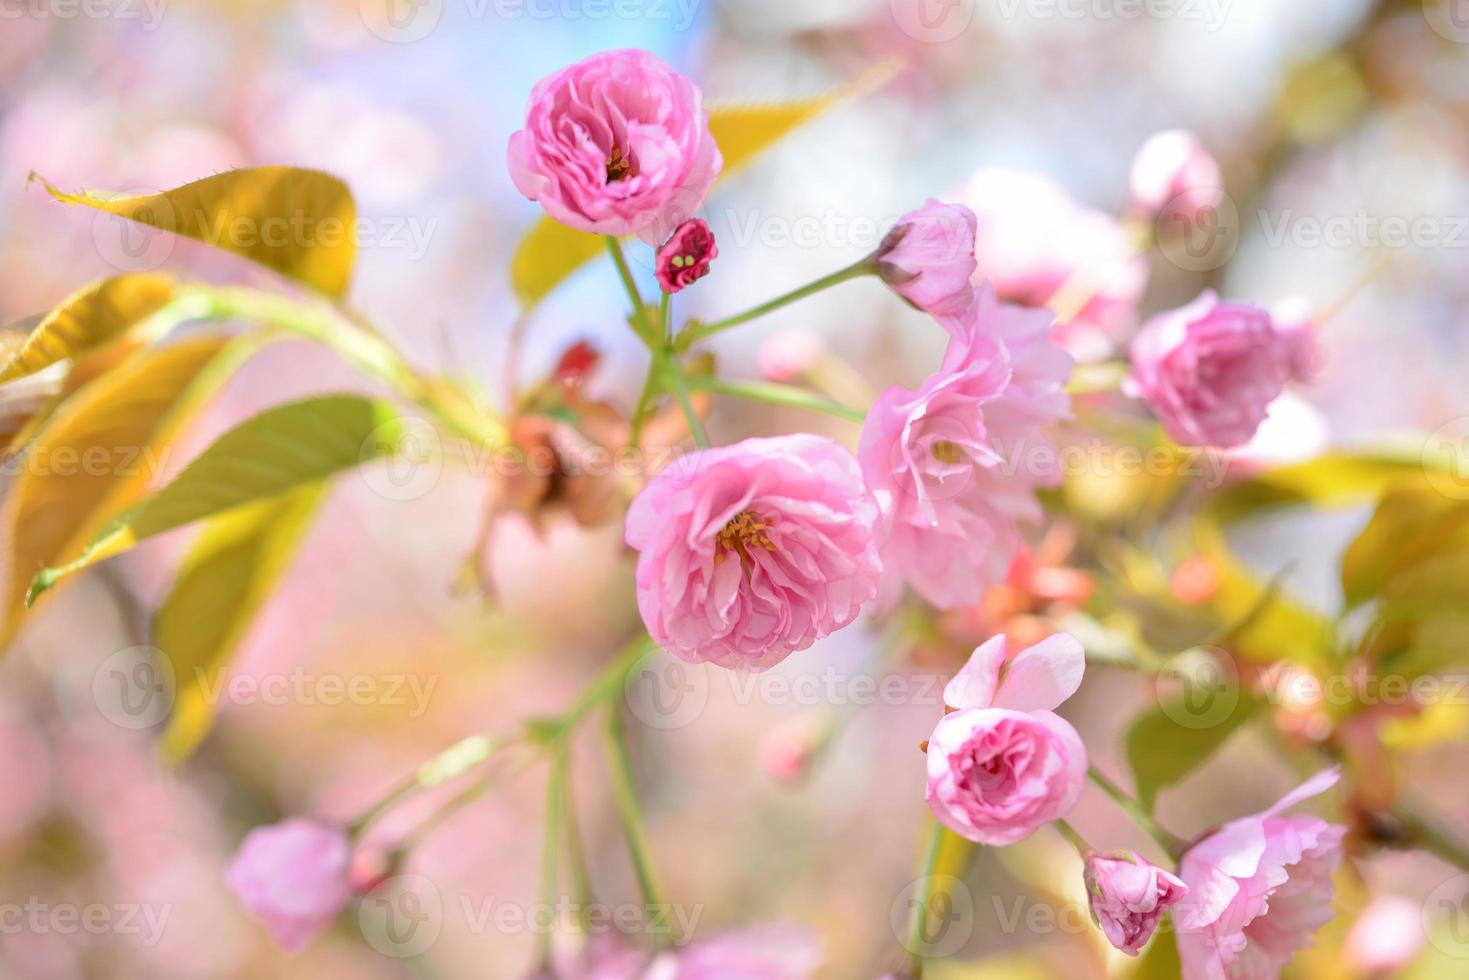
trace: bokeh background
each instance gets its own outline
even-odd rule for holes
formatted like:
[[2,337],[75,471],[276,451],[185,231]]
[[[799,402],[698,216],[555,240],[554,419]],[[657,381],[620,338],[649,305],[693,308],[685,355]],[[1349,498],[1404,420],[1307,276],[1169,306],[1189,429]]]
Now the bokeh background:
[[[381,5],[375,1],[0,0],[0,323],[46,310],[85,281],[159,261],[123,247],[112,219],[55,203],[26,176],[33,170],[65,189],[158,190],[240,165],[287,164],[327,169],[349,182],[372,229],[361,245],[352,303],[424,367],[470,378],[501,402],[510,382],[542,378],[568,346],[587,339],[602,353],[596,394],[627,405],[646,366],[607,263],[592,263],[527,321],[520,355],[511,341],[520,313],[505,271],[517,241],[540,213],[511,187],[503,154],[535,80],[600,48],[647,47],[699,81],[712,101],[774,101],[819,94],[891,56],[902,65],[893,81],[797,132],[717,191],[704,210],[721,244],[714,275],[679,300],[688,315],[729,313],[861,257],[896,216],[995,167],[1045,174],[1090,209],[1122,215],[1132,154],[1156,130],[1188,127],[1219,157],[1238,220],[1228,261],[1203,265],[1154,250],[1142,315],[1190,300],[1204,286],[1267,305],[1293,295],[1324,315],[1325,374],[1279,409],[1261,453],[1283,458],[1412,437],[1468,413],[1469,243],[1469,9],[1460,3],[1318,0],[911,2],[904,0],[459,0]],[[371,948],[352,915],[302,955],[279,954],[223,884],[229,857],[247,828],[291,813],[350,820],[419,762],[462,737],[566,706],[637,624],[620,529],[500,522],[484,560],[493,598],[454,590],[483,518],[484,482],[446,467],[424,494],[392,501],[358,478],[343,480],[235,664],[239,677],[306,677],[307,696],[226,700],[211,740],[180,770],[159,763],[150,737],[102,711],[94,687],[117,652],[145,643],[146,612],[166,588],[182,540],[172,536],[85,578],[27,628],[0,665],[0,904],[106,905],[116,928],[0,928],[0,977],[517,977],[531,966],[534,936],[473,921],[486,904],[535,902],[543,771],[515,775],[437,828],[409,865],[443,896],[442,930],[426,952],[398,959]],[[822,936],[828,978],[871,976],[890,963],[924,810],[918,750],[937,709],[919,697],[858,706],[704,678],[699,708],[675,724],[638,725],[634,733],[652,844],[669,893],[711,931],[774,918],[800,921]],[[951,976],[1101,976],[1120,968],[1076,906],[1075,861],[1058,839],[1045,835],[977,862],[974,904]],[[834,291],[717,338],[723,372],[753,377],[765,352],[825,345],[868,387],[922,378],[941,351],[941,334],[873,284]],[[1190,834],[1272,802],[1294,779],[1267,739],[1245,736],[1162,801],[1166,822]],[[362,385],[326,353],[294,344],[266,352],[235,379],[190,436],[196,441],[277,400]],[[1242,544],[1253,559],[1320,604],[1333,603],[1336,558],[1365,511],[1257,528]],[[580,745],[574,778],[596,879],[609,901],[637,894],[608,804],[599,749]],[[1097,668],[1068,710],[1103,766],[1122,773],[1117,733],[1150,696],[1134,675]],[[1409,913],[1374,933],[1410,929],[1432,890],[1459,872],[1426,857],[1398,854],[1364,865],[1366,887]],[[858,625],[779,668],[790,677],[851,677],[892,653],[880,630]],[[1409,757],[1422,793],[1460,822],[1469,816],[1461,726],[1454,739]],[[710,423],[720,439],[801,426],[852,439],[843,424],[721,404]],[[835,723],[838,733],[818,764],[801,779],[782,778],[779,740]],[[1074,821],[1094,843],[1147,845],[1091,788]],[[1299,976],[1372,977],[1341,945],[1355,913],[1349,909]],[[168,244],[168,267],[223,281],[250,273],[196,245]],[[368,678],[371,695],[334,704],[310,683],[323,677]],[[912,678],[953,667],[918,650]],[[1394,239],[1385,218],[1425,230],[1412,241]],[[168,917],[156,935],[144,923],[149,909]]]

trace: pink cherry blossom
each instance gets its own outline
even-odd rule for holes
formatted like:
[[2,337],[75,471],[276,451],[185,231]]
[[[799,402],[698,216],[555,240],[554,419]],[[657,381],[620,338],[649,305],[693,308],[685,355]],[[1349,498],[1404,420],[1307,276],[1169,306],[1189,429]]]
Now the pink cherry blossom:
[[1148,278],[1148,266],[1126,229],[1111,215],[1079,205],[1060,185],[1041,175],[989,168],[973,175],[954,196],[976,214],[976,281],[990,279],[1000,300],[1038,309],[1060,299],[1074,299],[1078,307],[1068,322],[1057,325],[1058,336],[1077,353],[1118,341],[1132,329]]
[[939,722],[928,742],[926,800],[939,822],[966,839],[993,846],[1015,844],[1046,822],[1062,818],[1074,807],[1084,784],[1088,765],[1086,750],[1073,726],[1052,711],[1079,689],[1086,662],[1081,644],[1069,634],[1056,634],[1021,652],[1006,666],[1006,637],[1000,634],[979,647],[945,689],[944,700],[951,711]]
[[1187,224],[1197,221],[1205,213],[1217,208],[1223,197],[1221,172],[1218,164],[1194,134],[1183,130],[1171,130],[1157,133],[1145,143],[1134,159],[1130,180],[1132,206],[1137,211],[1161,221]]
[[1280,329],[1268,312],[1251,304],[1221,301],[1213,291],[1205,291],[1195,302],[1151,319],[1131,345],[1132,372],[1123,387],[1131,396],[1144,398],[1172,438],[1183,444],[1228,448],[1247,442],[1266,417],[1270,404],[1284,391],[1286,384],[1314,360],[1309,333]]
[[[821,945],[809,929],[791,923],[771,922],[695,940],[682,948],[669,950],[653,955],[619,941],[599,937],[587,949],[556,956],[556,976],[561,980],[808,980],[820,964]],[[536,973],[527,980],[539,980],[548,974]]]
[[976,269],[975,251],[976,221],[974,213],[964,206],[947,204],[931,199],[920,208],[903,216],[883,240],[875,256],[879,275],[894,291],[915,307],[936,314],[959,314],[970,304],[973,292],[971,281]]
[[1187,894],[1188,888],[1179,878],[1145,860],[1134,852],[1115,852],[1110,854],[1094,854],[1085,862],[1084,879],[1092,916],[1114,947],[1131,956],[1136,956],[1152,937],[1164,913]]
[[665,293],[676,293],[708,274],[713,259],[718,256],[718,249],[713,235],[707,223],[701,219],[693,218],[682,223],[656,252],[656,278]]
[[876,593],[881,567],[878,551],[878,509],[863,483],[853,454],[827,438],[802,434],[753,440],[693,453],[656,476],[631,504],[626,521],[626,541],[639,553],[636,580],[639,609],[652,638],[682,660],[762,670],[852,622]]
[[826,355],[827,351],[825,344],[819,335],[800,330],[785,330],[772,335],[761,344],[757,356],[757,365],[762,376],[771,381],[790,382],[804,375]]
[[540,81],[531,92],[525,128],[512,135],[507,153],[512,181],[525,196],[540,203],[550,217],[570,227],[587,232],[618,236],[635,233],[651,246],[659,244],[700,205],[722,168],[722,156],[710,133],[700,88],[647,51],[628,49],[597,53]]
[[351,846],[343,829],[300,818],[292,818],[280,823],[256,828],[246,836],[229,870],[227,883],[264,922],[278,945],[289,951],[299,951],[326,929],[345,906],[352,892],[348,881]]
[[1174,912],[1184,980],[1274,980],[1296,952],[1311,945],[1316,931],[1332,918],[1333,873],[1341,860],[1345,828],[1314,817],[1284,817],[1284,811],[1331,788],[1340,777],[1339,769],[1322,771],[1262,813],[1232,821],[1195,844],[1181,860],[1180,875],[1190,891]]
[[1358,916],[1346,938],[1343,949],[1343,960],[1362,976],[1377,977],[1390,975],[1411,963],[1424,945],[1426,939],[1423,927],[1423,909],[1417,902],[1400,895],[1385,895],[1374,898]]
[[884,603],[891,601],[906,582],[936,607],[954,608],[978,602],[987,587],[1003,580],[1022,544],[1017,521],[1039,522],[1042,512],[1033,490],[1059,481],[1057,462],[1044,426],[1065,417],[1070,403],[1064,389],[1072,360],[1050,337],[1050,314],[1000,304],[986,283],[963,314],[939,319],[952,336],[942,367],[916,390],[894,385],[879,397],[868,414],[859,445],[864,477],[884,508]]

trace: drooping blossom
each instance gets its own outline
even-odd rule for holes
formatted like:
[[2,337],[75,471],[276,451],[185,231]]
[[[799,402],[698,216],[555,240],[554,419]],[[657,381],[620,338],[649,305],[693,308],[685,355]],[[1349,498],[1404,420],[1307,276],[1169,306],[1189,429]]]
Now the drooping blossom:
[[343,829],[299,817],[254,829],[244,839],[228,871],[228,885],[263,920],[276,943],[286,950],[299,951],[326,929],[347,904],[351,894],[349,879],[351,845]]
[[894,385],[881,395],[868,413],[858,448],[864,476],[884,509],[884,603],[891,601],[905,582],[937,607],[953,608],[978,602],[986,587],[1003,580],[1022,543],[1016,522],[1041,520],[1042,512],[1033,490],[1059,481],[1059,466],[1044,427],[1066,416],[1070,402],[1064,390],[1072,359],[1050,337],[1050,314],[1001,304],[985,283],[963,315],[939,318],[952,337],[941,368],[916,390]]
[[636,580],[639,609],[651,636],[668,651],[687,661],[763,670],[851,622],[876,593],[881,567],[878,551],[878,508],[864,485],[853,454],[827,438],[802,434],[753,440],[693,453],[657,475],[631,504],[626,521],[626,542],[639,552]]
[[1270,405],[1313,359],[1310,335],[1280,329],[1268,312],[1251,304],[1221,301],[1213,291],[1205,291],[1198,299],[1184,307],[1153,317],[1133,340],[1130,351],[1132,370],[1123,387],[1128,394],[1145,399],[1170,436],[1181,444],[1229,448],[1249,441],[1266,417]]
[[1064,304],[1067,320],[1056,325],[1058,337],[1083,360],[1125,337],[1135,324],[1138,304],[1147,285],[1148,266],[1126,228],[1111,215],[1080,205],[1059,185],[1042,175],[987,168],[970,177],[953,196],[976,214],[976,281],[989,279],[1001,300],[1035,309]]
[[718,248],[708,224],[703,219],[691,218],[678,226],[668,240],[657,249],[655,276],[663,292],[676,293],[708,274],[713,259],[718,256]]
[[1064,817],[1074,807],[1083,787],[1088,766],[1086,749],[1073,727],[1053,711],[1079,688],[1085,668],[1083,646],[1070,634],[1058,633],[1019,653],[1006,665],[1006,637],[1001,634],[982,644],[944,690],[944,702],[950,710],[937,725],[927,744],[927,802],[938,820],[960,836],[989,846],[1014,844],[1045,823]]
[[1113,946],[1128,955],[1136,956],[1149,941],[1167,909],[1179,902],[1188,892],[1187,886],[1173,874],[1152,864],[1133,852],[1121,851],[1108,854],[1094,854],[1085,862],[1084,879],[1092,916]]
[[1285,817],[1283,812],[1335,785],[1341,772],[1333,769],[1321,772],[1262,813],[1232,821],[1192,846],[1181,861],[1179,873],[1190,892],[1174,911],[1184,980],[1274,980],[1294,954],[1312,944],[1314,934],[1332,917],[1333,873],[1341,860],[1345,828],[1311,816]]
[[1156,134],[1144,143],[1134,159],[1130,177],[1131,205],[1137,212],[1165,223],[1191,224],[1219,205],[1223,198],[1222,177],[1219,165],[1195,135],[1185,130],[1169,130]]
[[709,131],[708,115],[699,88],[648,51],[625,49],[599,53],[550,75],[535,86],[530,97],[525,128],[512,135],[507,155],[513,183],[525,196],[540,203],[550,217],[570,227],[592,233],[621,236],[635,233],[649,245],[658,245],[699,207],[722,168],[722,156]]
[[930,199],[922,207],[903,216],[883,240],[875,256],[878,273],[885,283],[914,307],[936,315],[961,313],[972,302],[973,286],[971,281],[977,266],[975,256],[976,220],[974,213],[962,205],[953,205]]
[[1423,925],[1423,909],[1417,902],[1400,895],[1383,895],[1376,898],[1359,914],[1345,940],[1342,955],[1343,960],[1360,975],[1367,977],[1388,976],[1407,966],[1416,958],[1426,941]]

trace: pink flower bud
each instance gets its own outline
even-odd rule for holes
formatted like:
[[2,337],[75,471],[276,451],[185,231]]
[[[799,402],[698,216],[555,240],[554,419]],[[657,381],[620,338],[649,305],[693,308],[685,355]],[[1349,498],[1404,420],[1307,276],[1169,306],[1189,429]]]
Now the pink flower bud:
[[1269,406],[1311,358],[1299,333],[1282,330],[1268,312],[1250,304],[1222,301],[1208,290],[1191,304],[1155,317],[1138,333],[1131,346],[1132,373],[1123,385],[1128,394],[1145,399],[1172,438],[1185,445],[1231,447],[1247,442],[1266,418]]
[[1131,174],[1131,194],[1133,207],[1144,214],[1166,220],[1191,223],[1218,206],[1223,199],[1222,178],[1218,164],[1193,134],[1182,130],[1171,130],[1156,134],[1146,142],[1135,157]]
[[671,237],[658,250],[656,256],[656,278],[665,293],[676,293],[708,274],[712,260],[718,256],[718,249],[713,235],[707,223],[703,219],[691,218],[678,226]]
[[975,253],[977,219],[969,208],[931,199],[920,208],[905,215],[883,240],[876,254],[877,269],[883,281],[913,306],[937,315],[959,314],[970,304],[973,291],[971,279],[977,268]]
[[273,825],[257,827],[246,836],[228,872],[228,884],[266,925],[276,943],[288,951],[299,951],[325,930],[346,905],[352,892],[348,880],[351,846],[343,829],[296,817]]
[[1149,863],[1133,852],[1120,851],[1104,855],[1094,855],[1086,860],[1084,878],[1092,916],[1114,947],[1131,956],[1136,956],[1154,933],[1165,911],[1180,900],[1188,891],[1187,886],[1174,875]]
[[1422,923],[1422,911],[1419,905],[1402,896],[1382,896],[1375,899],[1360,913],[1347,936],[1342,957],[1355,971],[1365,976],[1389,975],[1406,966],[1415,959],[1425,940]]

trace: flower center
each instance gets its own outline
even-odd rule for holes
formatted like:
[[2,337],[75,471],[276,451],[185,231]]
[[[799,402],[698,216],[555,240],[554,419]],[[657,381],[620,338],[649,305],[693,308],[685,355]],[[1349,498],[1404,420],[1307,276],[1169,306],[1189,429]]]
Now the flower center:
[[623,149],[619,146],[613,145],[606,166],[606,178],[608,183],[619,181],[635,175],[630,157],[625,156]]
[[932,445],[931,450],[933,457],[943,463],[950,464],[958,464],[963,460],[964,455],[961,449],[956,443],[946,440],[939,440]]
[[773,518],[768,519],[746,509],[737,514],[717,533],[715,563],[720,563],[731,550],[739,554],[742,564],[749,565],[751,561],[750,548],[757,548],[772,552],[776,550],[766,531],[775,522]]

